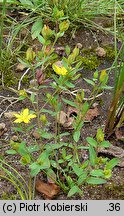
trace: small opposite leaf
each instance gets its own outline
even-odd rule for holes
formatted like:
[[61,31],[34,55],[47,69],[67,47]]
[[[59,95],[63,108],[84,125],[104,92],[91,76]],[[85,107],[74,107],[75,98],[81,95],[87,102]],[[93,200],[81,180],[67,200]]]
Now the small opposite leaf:
[[97,144],[96,140],[91,137],[87,137],[86,139],[89,144],[94,147],[97,147],[98,144]]
[[69,191],[67,197],[71,197],[72,196],[76,193],[79,193],[81,195],[82,194],[82,190],[77,186],[76,185],[72,187]]
[[14,155],[18,153],[14,150],[7,150],[6,153],[9,154]]
[[90,177],[85,181],[89,184],[94,184],[92,185],[102,184],[106,183],[106,180],[100,178],[94,177]]
[[119,159],[117,158],[113,158],[113,159],[109,161],[106,165],[106,169],[108,170],[113,168],[119,163]]
[[80,131],[75,131],[73,135],[73,137],[76,143],[77,142],[78,142],[80,138]]

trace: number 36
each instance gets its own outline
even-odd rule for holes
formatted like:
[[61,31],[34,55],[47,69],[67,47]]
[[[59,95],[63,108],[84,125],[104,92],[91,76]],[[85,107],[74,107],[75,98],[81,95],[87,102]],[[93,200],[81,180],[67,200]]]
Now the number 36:
[[109,203],[110,209],[109,207],[109,211],[120,211],[120,203]]

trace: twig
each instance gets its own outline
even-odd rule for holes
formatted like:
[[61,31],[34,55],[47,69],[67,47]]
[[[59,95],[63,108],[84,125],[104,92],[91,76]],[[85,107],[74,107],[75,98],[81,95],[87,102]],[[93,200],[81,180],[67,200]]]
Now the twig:
[[29,72],[30,68],[28,68],[21,77],[18,84],[18,90],[20,90],[21,86],[21,82],[25,75]]
[[[97,98],[101,96],[102,96],[103,93],[101,93],[96,96],[94,96],[90,98],[83,98],[84,101],[89,101],[95,99],[93,98]],[[73,91],[72,92],[68,90],[68,92],[63,92],[67,94],[73,94],[71,95],[76,96],[76,93],[74,92],[77,92],[81,90],[82,89],[78,89]],[[87,89],[84,89],[84,91],[87,91]]]
[[[12,97],[8,97],[0,96],[2,99],[3,97],[3,99],[0,104],[2,104],[5,100],[6,102],[6,100],[10,102],[10,103],[6,108],[0,115],[0,119],[2,116],[9,108],[10,107],[14,104],[18,102],[19,101],[18,98]],[[14,101],[13,102],[13,100],[14,100]]]

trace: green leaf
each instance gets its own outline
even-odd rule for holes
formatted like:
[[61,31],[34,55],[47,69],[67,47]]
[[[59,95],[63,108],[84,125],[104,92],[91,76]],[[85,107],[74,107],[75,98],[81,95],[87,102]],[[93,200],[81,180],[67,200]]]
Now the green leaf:
[[17,127],[12,128],[16,131],[24,133],[23,132],[23,128]]
[[31,170],[30,174],[32,175],[30,176],[35,176],[40,172],[41,166],[36,162],[32,163],[29,167]]
[[66,133],[62,133],[57,136],[58,137],[62,138],[64,136],[69,136],[71,134],[68,132],[64,132]]
[[66,55],[69,55],[71,50],[69,46],[67,44],[65,48]]
[[65,157],[66,160],[70,160],[73,156],[74,155],[70,154]]
[[20,101],[25,99],[27,97],[20,95],[22,96],[19,96],[18,100]]
[[54,112],[50,110],[45,109],[41,109],[41,112],[50,114],[52,116],[56,116],[56,112]]
[[72,167],[73,170],[77,176],[78,176],[82,175],[83,171],[82,167],[81,169],[78,164],[74,164]]
[[47,169],[50,167],[50,162],[48,156],[49,158],[49,153],[45,151],[46,152],[42,152],[39,157],[38,156],[37,163],[40,165],[40,169],[42,169],[40,170]]
[[67,80],[64,84],[69,88],[74,88],[75,86],[75,85],[68,81]]
[[104,134],[102,129],[100,127],[99,129],[98,127],[96,136],[97,142],[101,142],[104,141]]
[[40,150],[39,146],[35,145],[32,145],[27,148],[30,153]]
[[40,35],[38,35],[38,39],[40,43],[44,45],[45,43],[45,39]]
[[89,160],[87,160],[82,164],[81,168],[84,169],[89,165]]
[[73,135],[73,138],[75,142],[78,142],[80,138],[80,131],[75,131]]
[[91,176],[102,177],[104,176],[104,174],[103,170],[99,169],[97,170],[92,170],[90,173]]
[[40,33],[43,27],[43,22],[41,18],[39,19],[37,19],[34,23],[31,29],[32,40],[33,39],[35,39]]
[[111,146],[109,145],[111,145],[109,141],[103,141],[98,145],[101,147],[107,148]]
[[89,105],[88,102],[85,102],[82,107],[82,114],[84,117],[89,109]]
[[69,191],[67,195],[67,197],[71,197],[72,196],[76,193],[80,194],[81,196],[83,192],[82,191],[78,186],[74,185]]
[[24,156],[28,153],[26,145],[26,142],[22,142],[22,144],[21,142],[18,149],[18,153],[22,156]]
[[85,78],[83,78],[87,83],[93,86],[95,86],[95,84],[92,80]]
[[81,174],[77,182],[79,186],[80,185],[86,180],[88,174],[86,173],[88,172],[83,172],[82,176]]
[[35,100],[35,94],[33,93],[31,93],[30,100],[33,104]]
[[47,178],[50,183],[50,181],[55,182],[56,180],[56,175],[54,171],[50,168],[47,170]]
[[72,79],[74,81],[80,78],[81,76],[81,74],[78,74],[74,76],[70,79]]
[[114,88],[111,86],[104,85],[99,88],[101,89],[103,89],[110,90]]
[[27,155],[21,157],[21,161],[20,159],[21,164],[26,165],[30,163],[31,162],[31,158],[29,154],[25,154]]
[[119,162],[119,159],[118,158],[115,158],[111,159],[108,163],[107,161],[106,168],[104,168],[108,170],[111,169],[116,166]]
[[77,109],[77,104],[76,104],[73,102],[64,98],[61,99],[65,102],[65,103],[71,105],[69,106],[76,107]]
[[43,131],[40,132],[41,137],[46,139],[50,139],[54,137],[54,134],[53,134]]
[[8,151],[5,151],[7,154],[14,155],[18,153],[14,150],[6,150]]
[[90,177],[85,181],[89,184],[93,184],[94,185],[107,183],[105,182],[107,181],[101,178],[94,177]]
[[19,58],[18,57],[18,61],[22,64],[27,68],[30,68],[30,66],[29,62],[27,62]]
[[61,148],[65,143],[62,143],[62,142],[58,144],[47,144],[45,145],[45,149],[48,151],[53,151],[53,150]]
[[90,162],[92,166],[95,166],[96,162],[96,156],[97,158],[96,153],[93,147],[94,146],[90,146],[89,148],[89,152]]
[[55,168],[60,168],[58,166],[58,162],[54,161],[55,160],[50,160],[50,162],[51,166]]
[[98,145],[96,141],[96,140],[91,137],[87,137],[86,139],[89,144],[94,147],[97,147]]

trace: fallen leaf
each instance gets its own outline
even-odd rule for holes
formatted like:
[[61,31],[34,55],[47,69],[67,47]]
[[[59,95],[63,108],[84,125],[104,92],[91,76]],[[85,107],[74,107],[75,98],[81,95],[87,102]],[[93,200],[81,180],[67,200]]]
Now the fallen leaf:
[[97,47],[96,52],[97,56],[101,57],[105,57],[106,55],[106,51],[101,47]]
[[53,184],[47,183],[46,183],[38,179],[37,178],[36,183],[35,187],[36,185],[36,190],[41,193],[42,193],[45,198],[46,199],[50,199],[54,198],[54,196],[58,194],[60,190],[60,187],[58,185],[51,183]]
[[[67,115],[64,111],[60,111],[57,116],[57,122],[61,124],[64,128],[69,129],[73,129],[73,123],[78,114],[78,110],[75,108],[71,106],[68,106]],[[97,104],[94,104],[94,107],[91,109],[89,109],[86,115],[84,120],[87,121],[91,121],[96,117],[99,115],[99,110],[98,112]]]
[[40,139],[41,136],[37,131],[36,129],[32,134],[33,136],[36,140]]
[[100,114],[99,113],[99,112],[97,107],[96,107],[92,109],[89,109],[85,117],[85,121],[91,121]]
[[11,139],[12,141],[17,142],[19,140],[18,136],[14,135],[11,137]]
[[67,120],[67,115],[64,111],[60,111],[59,113],[58,111],[57,117],[57,121],[59,124],[64,125],[64,124]]
[[5,123],[0,123],[0,138],[7,130]]
[[72,122],[73,124],[74,119],[75,118],[68,115],[70,114],[66,114],[64,111],[60,111],[57,116],[57,122],[63,126],[64,128],[69,129],[73,129]]
[[4,130],[6,126],[5,123],[0,123],[0,130]]
[[17,112],[11,111],[7,112],[5,112],[4,115],[5,118],[7,118],[11,120],[16,117],[15,116],[14,114],[17,114]]
[[115,157],[119,159],[119,162],[117,166],[124,167],[124,150],[120,147],[111,145],[107,148],[100,148],[98,149],[98,153],[103,154],[109,158],[110,156],[110,158]]
[[26,67],[24,64],[20,63],[16,66],[16,71],[18,71],[22,72]]

